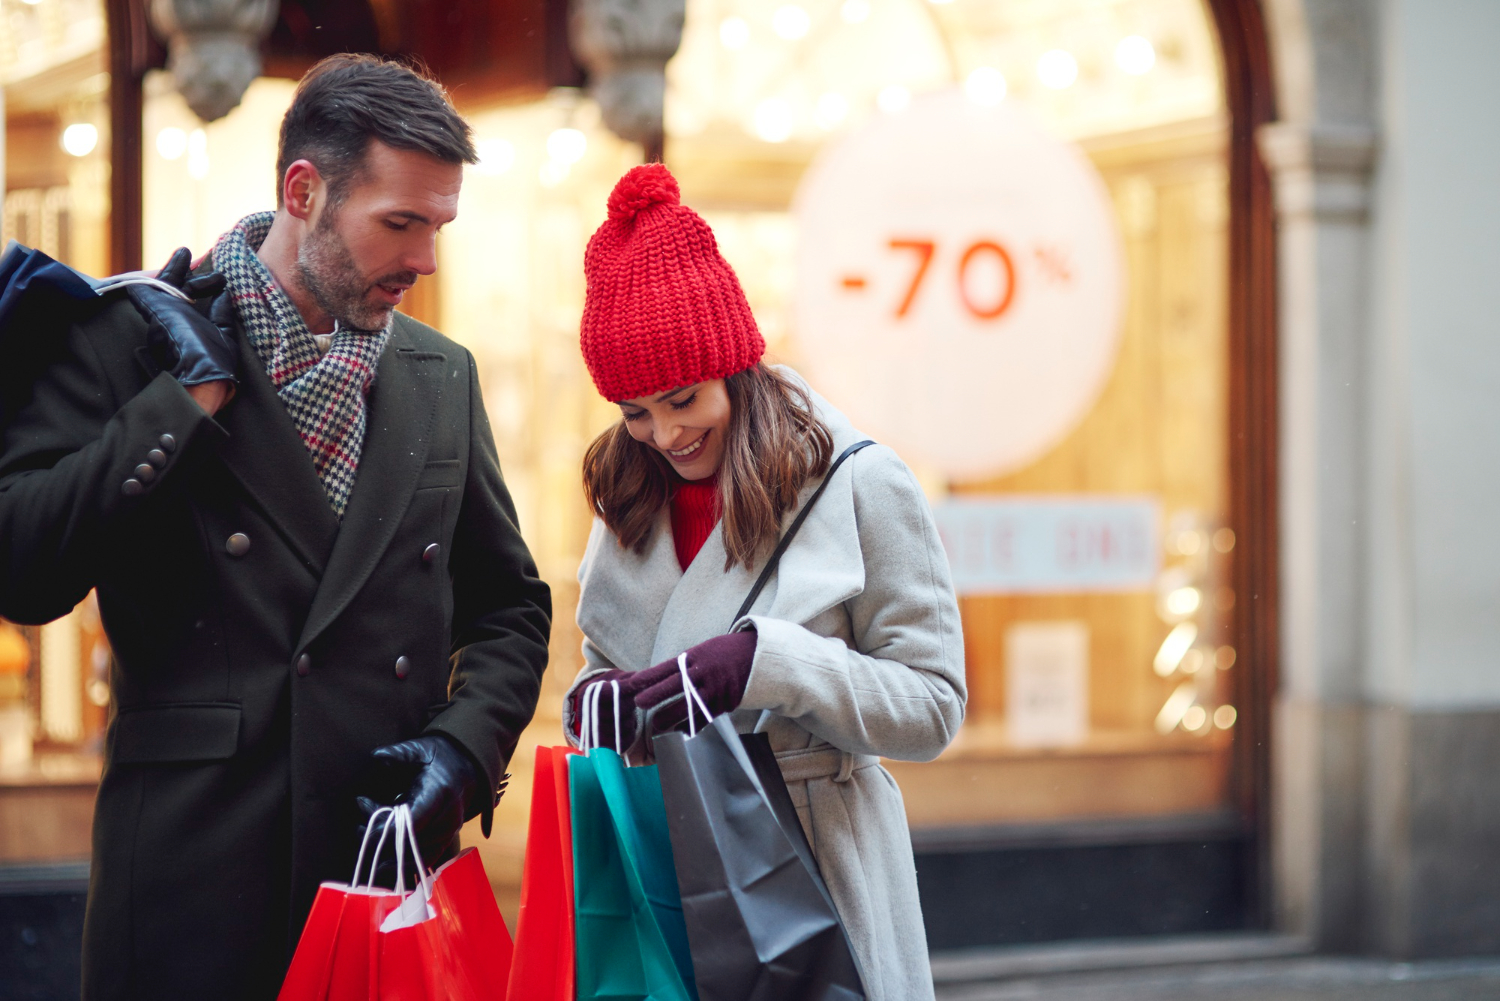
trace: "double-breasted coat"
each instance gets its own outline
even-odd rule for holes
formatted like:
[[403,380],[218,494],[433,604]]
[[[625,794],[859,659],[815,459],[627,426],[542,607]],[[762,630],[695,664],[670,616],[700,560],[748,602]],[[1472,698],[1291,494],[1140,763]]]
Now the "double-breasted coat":
[[[665,508],[643,555],[628,550],[596,519],[580,572],[579,617],[586,663],[573,688],[606,669],[641,670],[725,631],[754,627],[759,637],[745,696],[733,719],[740,732],[767,732],[816,857],[856,952],[871,1001],[923,1001],[933,990],[910,839],[900,790],[876,756],[921,761],[938,756],[962,723],[966,697],[962,632],[948,564],[926,499],[908,468],[889,448],[875,445],[854,453],[835,474],[747,616],[734,619],[760,571],[739,566],[726,572],[721,522],[685,571],[679,567]],[[835,454],[863,438],[838,411],[814,394],[815,408],[833,433]],[[563,704],[567,732],[574,733],[571,691]],[[819,485],[816,480],[803,488],[798,511]]]
[[0,615],[36,624],[66,613],[94,587],[113,652],[111,714],[95,817],[84,953],[85,998],[273,998],[320,880],[349,880],[356,854],[354,786],[374,747],[437,730],[468,749],[496,789],[518,735],[532,716],[547,655],[551,600],[522,539],[500,469],[469,352],[426,326],[397,314],[368,399],[368,428],[355,486],[342,523],[335,517],[299,434],[243,335],[238,395],[212,419],[149,358],[145,325],[126,301],[114,298],[47,337],[15,331],[38,370],[0,432]]

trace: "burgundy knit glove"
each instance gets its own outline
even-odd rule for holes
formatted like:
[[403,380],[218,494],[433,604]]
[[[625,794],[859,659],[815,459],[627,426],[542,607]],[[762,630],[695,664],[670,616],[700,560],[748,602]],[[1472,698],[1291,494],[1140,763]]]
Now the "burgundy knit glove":
[[[717,715],[734,711],[743,700],[755,654],[757,635],[752,629],[718,636],[686,650],[688,676],[712,714]],[[651,735],[679,728],[687,719],[688,709],[677,659],[673,659],[639,673],[652,676],[649,685],[635,694],[635,705],[646,712]],[[695,705],[694,714],[702,715]]]
[[598,746],[614,748],[616,744],[615,729],[615,701],[611,682],[619,682],[619,715],[620,725],[619,746],[626,749],[634,742],[636,734],[636,694],[653,682],[646,671],[635,672],[616,670],[609,670],[593,676],[574,691],[572,699],[573,719],[573,735],[581,740],[584,721],[583,706],[585,693],[596,683],[604,683],[599,695],[598,710],[599,735],[597,741]]

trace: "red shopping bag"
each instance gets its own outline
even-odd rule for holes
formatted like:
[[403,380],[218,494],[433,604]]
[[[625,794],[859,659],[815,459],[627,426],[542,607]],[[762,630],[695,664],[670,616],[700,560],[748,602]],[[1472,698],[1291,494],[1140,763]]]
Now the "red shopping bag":
[[[417,851],[408,808],[400,806],[391,811],[385,830],[394,830],[397,859],[397,891],[356,885],[364,854],[363,846],[353,885],[324,884],[320,889],[278,1001],[503,1001],[513,946],[476,850],[466,849],[429,876]],[[408,852],[416,864],[417,887],[404,893],[404,859]],[[383,832],[370,866],[372,872],[387,835]]]
[[[407,895],[403,892],[359,883],[371,835],[380,830],[380,839],[370,859],[369,878],[373,878],[376,861],[392,828],[393,811],[386,807],[372,815],[350,884],[328,882],[320,885],[277,1001],[368,1001],[373,997],[378,955],[375,934],[385,918],[399,906]],[[376,824],[382,814],[387,818],[384,827]]]
[[537,747],[533,787],[515,945],[507,993],[508,1001],[574,1001],[574,962],[572,846],[567,773],[567,756],[578,753],[567,747]]
[[381,923],[376,938],[376,997],[381,1001],[504,1001],[513,946],[476,849],[466,849],[429,876],[420,863],[408,808],[397,806],[397,852],[405,841],[418,865],[419,886]]

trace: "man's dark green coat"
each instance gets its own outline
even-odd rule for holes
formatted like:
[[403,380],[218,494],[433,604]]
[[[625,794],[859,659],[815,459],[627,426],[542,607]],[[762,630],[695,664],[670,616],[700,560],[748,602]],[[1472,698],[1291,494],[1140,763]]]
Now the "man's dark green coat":
[[[493,790],[537,700],[550,627],[550,598],[518,529],[483,407],[471,354],[426,326],[398,314],[369,396],[368,426],[355,487],[342,524],[336,519],[293,423],[243,335],[238,395],[211,420],[178,383],[151,363],[144,324],[124,299],[114,299],[61,330],[24,336],[25,378],[9,380],[10,406],[0,412],[0,616],[35,624],[65,614],[94,587],[115,658],[104,774],[97,801],[84,950],[85,998],[273,998],[319,881],[350,879],[355,855],[355,786],[373,748],[428,732],[453,736],[482,766]],[[138,467],[163,462],[154,476]]]

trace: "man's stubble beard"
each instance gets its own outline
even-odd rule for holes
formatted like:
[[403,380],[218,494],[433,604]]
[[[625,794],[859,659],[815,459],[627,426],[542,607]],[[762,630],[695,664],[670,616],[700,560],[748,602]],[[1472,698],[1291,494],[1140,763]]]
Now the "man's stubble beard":
[[[322,310],[339,322],[340,326],[366,330],[381,330],[389,323],[393,308],[381,303],[371,303],[367,297],[374,283],[362,275],[336,227],[337,212],[331,208],[325,212],[298,249],[296,267],[301,284]],[[415,283],[417,275],[408,274],[382,276],[379,281],[403,284]]]

